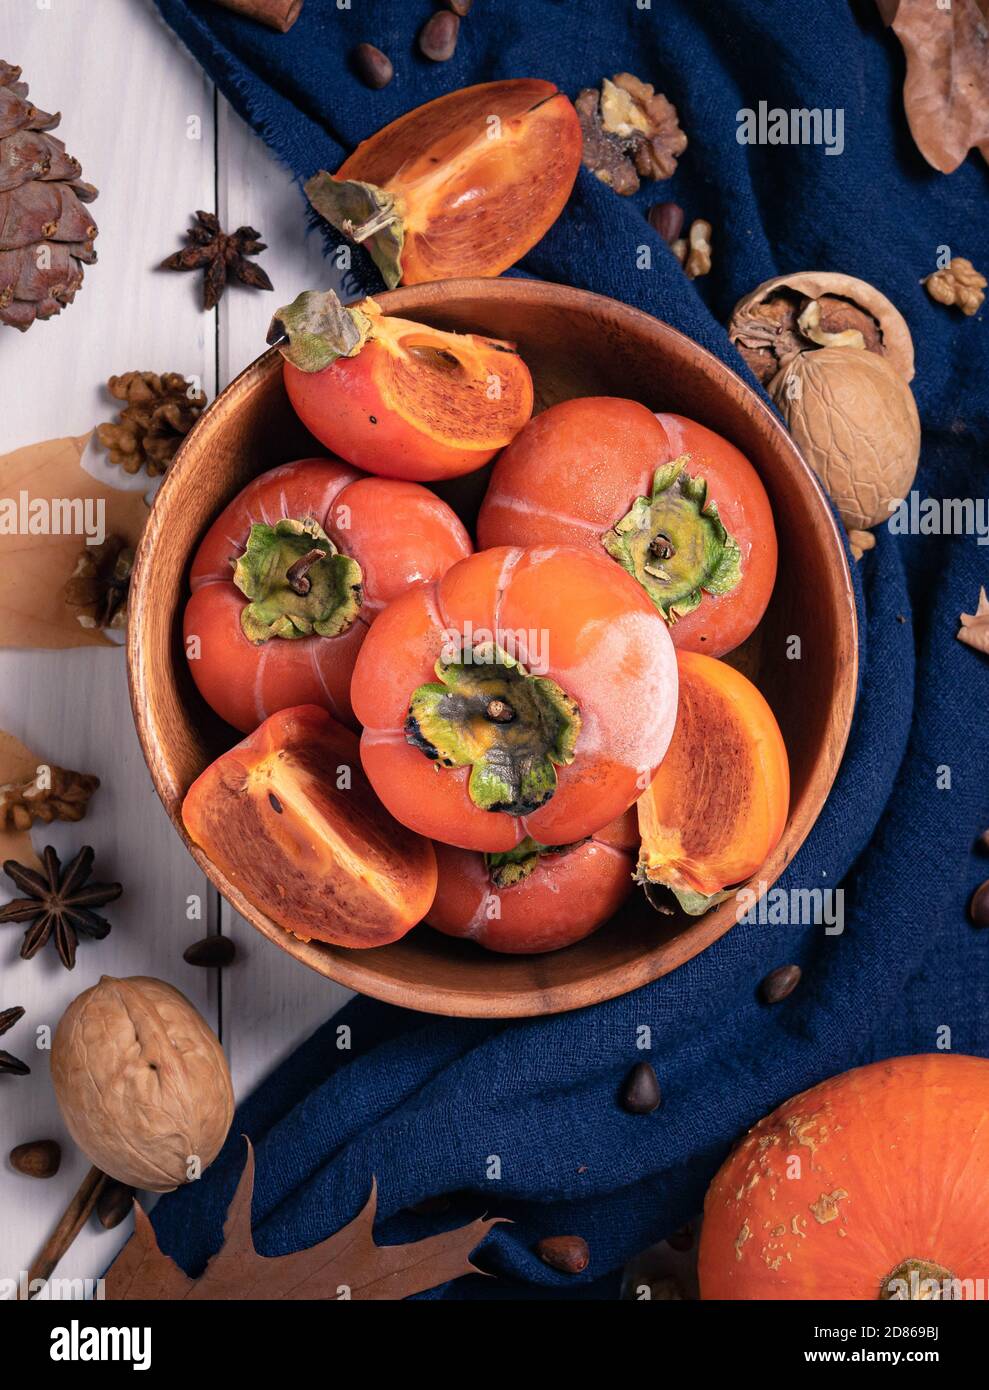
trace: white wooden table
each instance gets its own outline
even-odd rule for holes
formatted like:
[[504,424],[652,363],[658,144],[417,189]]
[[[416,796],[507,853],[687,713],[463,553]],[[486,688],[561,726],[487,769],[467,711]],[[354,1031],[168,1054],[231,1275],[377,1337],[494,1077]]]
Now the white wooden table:
[[[146,0],[0,0],[0,58],[21,66],[35,104],[64,114],[57,134],[83,165],[83,177],[101,190],[92,210],[100,229],[97,265],[86,268],[84,285],[73,306],[24,334],[0,327],[0,453],[40,440],[83,433],[111,415],[102,387],[109,375],[133,369],[176,370],[200,378],[210,398],[262,351],[270,314],[304,288],[331,283],[317,235],[306,231],[303,197],[287,173],[217,92]],[[62,853],[92,842],[100,878],[120,879],[126,893],[106,911],[114,930],[103,942],[82,941],[74,971],[64,971],[50,946],[30,963],[19,960],[21,928],[0,928],[0,1008],[23,1004],[27,1014],[0,1043],[32,1066],[30,1077],[0,1077],[0,1280],[26,1269],[89,1166],[69,1140],[53,1099],[46,1052],[35,1049],[35,1029],[54,1026],[72,998],[103,976],[152,975],[171,982],[192,1000],[222,1037],[239,1099],[348,997],[346,991],[312,974],[265,941],[227,907],[205,881],[170,826],[144,765],[130,714],[123,651],[79,649],[65,652],[0,651],[0,725],[44,758],[103,778],[84,823],[34,829],[35,846],[50,842]],[[231,286],[215,313],[202,313],[200,275],[156,272],[160,259],[178,248],[190,215],[196,209],[215,210],[228,231],[246,222],[260,229],[270,248],[259,258],[276,288],[272,295]],[[95,1277],[130,1231],[130,1221],[108,1235],[92,1219],[58,1269],[65,1278]],[[61,1171],[44,1183],[13,1172],[6,1159],[11,1146],[39,1138],[56,1138],[64,1145]],[[222,975],[185,965],[181,951],[209,929],[233,936],[239,957]],[[186,902],[193,893],[202,897],[204,921],[187,921]]]

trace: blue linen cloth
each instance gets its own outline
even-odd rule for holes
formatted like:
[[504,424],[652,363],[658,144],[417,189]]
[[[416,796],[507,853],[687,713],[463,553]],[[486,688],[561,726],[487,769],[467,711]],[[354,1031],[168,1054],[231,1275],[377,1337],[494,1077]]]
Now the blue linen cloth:
[[[860,692],[851,742],[826,810],[781,885],[845,888],[845,933],[828,937],[821,926],[742,925],[673,975],[626,997],[570,1015],[509,1023],[443,1020],[359,999],[317,1033],[241,1106],[225,1151],[200,1182],[160,1202],[153,1217],[162,1247],[192,1271],[220,1244],[224,1210],[243,1162],[242,1132],[256,1143],[255,1238],[261,1253],[278,1254],[318,1242],[356,1214],[378,1176],[380,1241],[416,1238],[486,1211],[514,1219],[489,1235],[476,1260],[500,1279],[466,1278],[434,1297],[614,1297],[622,1262],[698,1212],[707,1183],[737,1134],[789,1095],[845,1068],[881,1057],[949,1045],[958,1051],[989,1054],[989,936],[968,924],[965,904],[989,869],[973,842],[989,822],[989,659],[955,641],[959,613],[972,612],[989,573],[989,553],[974,536],[892,535],[882,527],[876,547],[854,569],[861,630]],[[951,177],[930,170],[912,143],[902,110],[903,55],[870,0],[651,0],[476,0],[451,61],[438,66],[417,55],[415,36],[434,7],[429,0],[306,0],[299,21],[285,37],[201,0],[156,0],[163,14],[225,94],[300,179],[338,164],[357,142],[411,107],[465,84],[520,75],[548,78],[569,94],[623,69],[652,82],[675,102],[691,143],[673,179],[622,200],[582,169],[568,208],[521,266],[526,273],[608,294],[673,323],[744,374],[723,328],[737,299],[772,274],[801,269],[838,269],[878,285],[906,314],[917,348],[916,394],[924,430],[920,496],[984,498],[989,437],[989,341],[984,310],[971,320],[930,300],[920,283],[942,247],[988,266],[987,167],[974,155]],[[843,111],[844,151],[829,155],[821,145],[744,147],[735,139],[739,111],[768,106]],[[714,267],[708,277],[690,283],[644,220],[644,208],[666,198],[714,224]],[[622,1077],[643,1056],[653,1062],[663,1087],[663,1107],[648,1117],[629,1116],[615,1102]],[[532,1253],[540,1236],[578,1232],[590,1242],[591,1267],[579,1278],[554,1273]],[[355,78],[350,55],[366,39],[391,54],[397,74],[387,89],[372,93]],[[756,986],[769,969],[796,960],[804,970],[802,987],[773,1009],[759,1002]],[[440,1193],[456,1194],[445,1217],[410,1215],[408,1206]],[[355,267],[362,288],[381,288],[362,255]],[[636,246],[652,246],[652,269],[637,268]],[[651,1028],[651,1052],[636,1051],[638,1026]],[[337,1048],[341,1024],[351,1029],[352,1049]]]

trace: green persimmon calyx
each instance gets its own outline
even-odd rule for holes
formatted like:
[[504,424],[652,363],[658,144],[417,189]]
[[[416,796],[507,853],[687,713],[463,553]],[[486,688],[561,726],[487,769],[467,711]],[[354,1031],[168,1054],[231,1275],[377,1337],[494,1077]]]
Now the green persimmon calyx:
[[640,582],[664,618],[671,624],[700,605],[703,593],[724,594],[734,589],[742,578],[740,547],[721,522],[716,502],[708,500],[706,479],[687,473],[688,455],[684,455],[655,471],[651,496],[636,498],[630,511],[600,538],[606,551]]
[[338,179],[325,171],[320,171],[306,182],[304,190],[313,208],[331,225],[352,241],[364,245],[379,270],[388,289],[394,289],[400,282],[402,275],[402,255],[405,234],[403,213],[396,195],[384,188],[357,180]]
[[725,901],[736,892],[736,888],[726,888],[710,895],[706,895],[688,886],[673,871],[666,877],[661,877],[659,873],[648,869],[640,859],[634,875],[635,882],[644,889],[648,900],[657,911],[668,913],[672,910],[664,904],[661,896],[654,897],[655,890],[664,889],[671,893],[684,913],[691,917],[701,916],[713,907]]
[[405,730],[407,739],[440,767],[471,767],[468,794],[478,808],[518,816],[530,814],[549,801],[558,786],[556,768],[572,763],[582,722],[577,704],[553,680],[529,674],[524,667],[492,642],[475,646],[454,662],[436,661],[437,683],[422,684],[412,695]]
[[371,327],[370,319],[359,308],[344,306],[332,289],[324,292],[304,291],[290,304],[279,309],[271,320],[266,341],[277,346],[283,357],[304,373],[320,372],[338,358],[357,356],[366,341]]
[[294,639],[315,635],[333,637],[347,630],[354,621],[363,602],[362,571],[357,561],[340,553],[314,519],[303,520],[281,519],[272,526],[260,522],[252,525],[245,552],[234,562],[233,582],[250,601],[241,612],[242,629],[249,640],[257,645],[274,637]]
[[566,845],[544,846],[528,835],[512,850],[496,853],[492,852],[484,854],[485,866],[492,884],[499,889],[506,889],[525,881],[545,856],[566,854],[585,841]]

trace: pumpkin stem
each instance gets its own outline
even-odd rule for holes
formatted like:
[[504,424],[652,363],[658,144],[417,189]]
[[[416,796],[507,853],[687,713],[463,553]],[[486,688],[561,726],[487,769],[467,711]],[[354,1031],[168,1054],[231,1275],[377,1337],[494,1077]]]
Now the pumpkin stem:
[[882,1280],[879,1296],[879,1301],[951,1301],[957,1296],[954,1291],[955,1277],[952,1271],[933,1261],[911,1257],[901,1262]]

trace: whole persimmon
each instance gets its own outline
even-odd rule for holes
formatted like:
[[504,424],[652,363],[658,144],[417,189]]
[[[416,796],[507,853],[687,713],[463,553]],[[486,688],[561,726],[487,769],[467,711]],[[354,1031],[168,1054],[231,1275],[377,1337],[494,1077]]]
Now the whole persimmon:
[[605,551],[639,581],[669,625],[675,647],[717,657],[735,649],[751,634],[766,610],[776,578],[777,542],[769,499],[754,467],[736,447],[706,427],[679,415],[654,415],[638,402],[611,397],[587,397],[556,404],[532,420],[498,458],[478,521],[479,546],[572,544]]
[[426,923],[447,935],[469,939],[488,950],[509,954],[544,953],[568,946],[590,935],[615,914],[632,891],[635,856],[639,841],[634,808],[590,837],[573,845],[543,846],[528,837],[513,849],[499,854],[484,854],[435,843],[439,885]]
[[182,820],[189,837],[250,903],[296,937],[358,948],[380,946],[400,938],[427,913],[437,886],[433,845],[395,822],[375,796],[360,766],[358,737],[314,705],[280,711],[209,766],[191,786],[182,805]]
[[323,444],[351,464],[379,476],[427,482],[468,473],[484,465],[517,434],[531,416],[534,396],[530,372],[512,344],[478,335],[446,332],[409,320],[384,315],[373,299],[345,308],[333,293],[306,291],[275,315],[268,335],[284,357],[284,384],[293,407],[305,426]]
[[469,536],[452,510],[431,491],[412,483],[366,477],[338,460],[311,458],[284,465],[258,476],[227,506],[209,529],[194,559],[190,579],[192,593],[184,614],[185,651],[194,680],[205,701],[227,722],[246,733],[278,709],[309,703],[321,705],[342,721],[351,724],[350,683],[356,656],[373,620],[386,604],[415,584],[434,580],[472,551]]
[[497,276],[534,246],[562,213],[581,164],[582,136],[578,116],[569,99],[550,82],[536,79],[513,79],[477,85],[448,93],[400,117],[360,144],[334,175],[321,171],[307,182],[304,190],[317,212],[352,241],[363,244],[376,263],[388,288],[467,276]]
[[570,844],[595,833],[625,811],[648,784],[669,743],[676,714],[676,657],[665,625],[643,589],[605,555],[569,547],[528,550],[504,547],[479,553],[453,566],[440,580],[402,595],[378,617],[355,664],[352,692],[353,711],[364,726],[360,754],[373,787],[396,819],[430,838],[468,849],[503,853],[530,837],[543,846]]

